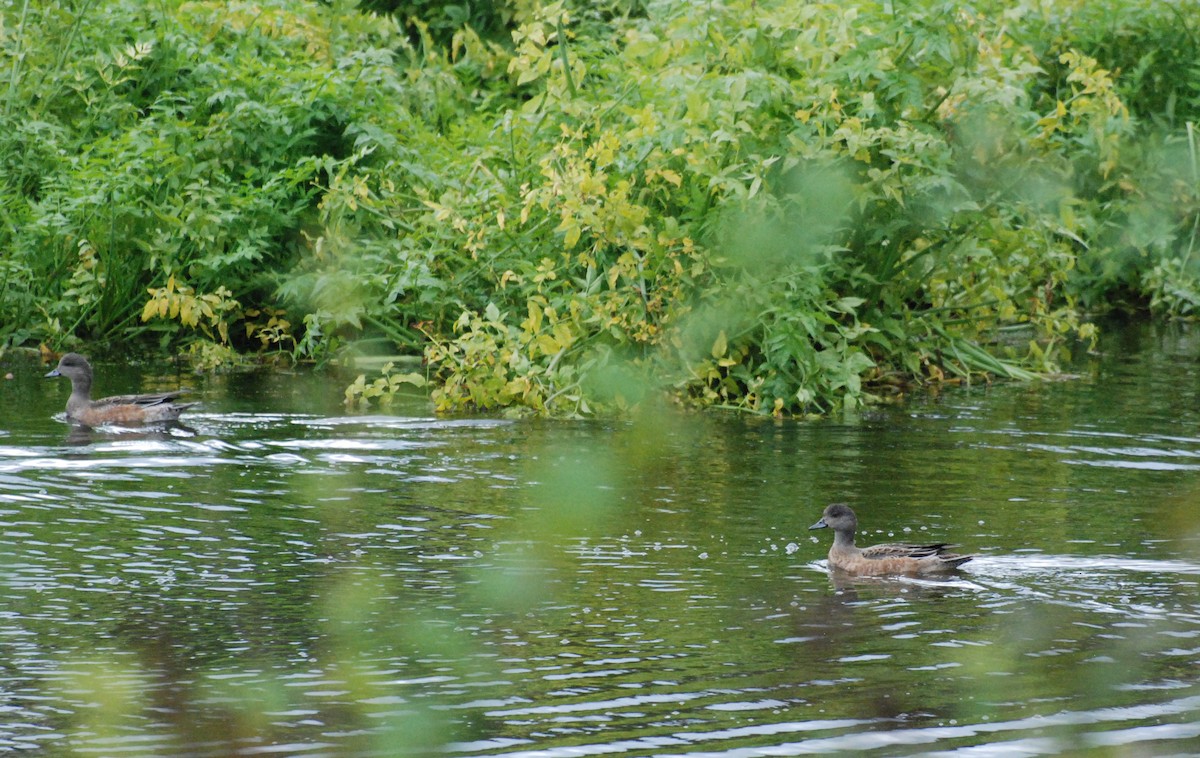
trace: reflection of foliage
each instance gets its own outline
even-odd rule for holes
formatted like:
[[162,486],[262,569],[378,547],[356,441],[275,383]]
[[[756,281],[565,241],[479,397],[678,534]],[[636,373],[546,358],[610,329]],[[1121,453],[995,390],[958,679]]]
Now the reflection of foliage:
[[345,402],[347,406],[364,408],[370,406],[373,401],[385,405],[390,404],[397,394],[407,387],[423,387],[426,381],[422,375],[414,372],[406,373],[393,373],[394,363],[389,361],[380,369],[381,376],[368,383],[365,374],[360,374],[353,383],[345,389]]
[[80,6],[77,17],[35,3],[5,22],[14,66],[0,119],[0,204],[11,221],[0,233],[0,319],[7,341],[128,340],[150,331],[166,345],[212,340],[227,349],[284,351],[321,360],[364,337],[426,354],[438,409],[519,407],[550,415],[583,415],[626,407],[649,389],[666,387],[682,402],[781,414],[854,408],[912,383],[1053,371],[1068,343],[1094,334],[1078,314],[1121,293],[1172,314],[1189,314],[1186,272],[1200,210],[1195,143],[1184,123],[1196,121],[1200,72],[1155,51],[1190,51],[1173,5],[1149,2],[963,4],[922,0],[897,13],[879,4],[733,0],[719,4],[610,2],[378,2],[365,4],[264,2],[166,2],[152,24],[138,2]]

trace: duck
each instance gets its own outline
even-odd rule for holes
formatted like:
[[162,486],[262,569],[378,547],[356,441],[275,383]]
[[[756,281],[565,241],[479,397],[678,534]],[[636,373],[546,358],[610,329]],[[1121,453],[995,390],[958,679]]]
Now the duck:
[[832,528],[834,535],[834,541],[828,555],[830,569],[851,574],[867,576],[894,575],[914,576],[950,573],[976,556],[948,552],[949,544],[941,543],[923,545],[907,544],[881,544],[860,548],[855,545],[855,534],[858,523],[854,511],[845,503],[834,503],[825,508],[821,518],[808,529]]
[[48,378],[65,377],[71,381],[72,391],[66,406],[66,417],[71,422],[91,427],[108,424],[121,425],[136,425],[177,421],[181,413],[198,403],[175,403],[175,398],[188,391],[184,389],[162,393],[122,395],[92,400],[90,396],[93,377],[92,367],[83,355],[71,352],[62,356],[56,368],[44,375]]

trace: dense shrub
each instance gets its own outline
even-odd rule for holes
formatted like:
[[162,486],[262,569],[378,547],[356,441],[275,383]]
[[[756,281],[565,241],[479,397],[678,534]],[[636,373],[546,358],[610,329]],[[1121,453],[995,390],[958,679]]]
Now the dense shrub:
[[[174,315],[184,314],[183,326],[222,330],[245,313],[238,304],[271,302],[280,271],[287,271],[303,246],[303,222],[314,213],[327,177],[359,151],[363,132],[383,114],[391,132],[406,104],[389,39],[394,31],[389,23],[353,15],[334,25],[328,14],[296,13],[285,7],[235,3],[183,3],[161,18],[136,2],[94,8],[84,5],[76,18],[52,4],[23,14],[17,46],[45,43],[24,56],[12,79],[25,85],[11,92],[5,117],[13,127],[0,134],[0,160],[5,161],[5,207],[20,220],[10,228],[6,258],[25,267],[31,276],[4,289],[0,310],[21,313],[25,333],[51,340],[128,341],[144,328],[139,317],[149,311],[147,288],[157,284],[153,297]],[[164,322],[166,339],[175,339],[180,331]],[[40,307],[22,310],[30,298]],[[44,323],[30,322],[39,311]]]
[[[1053,371],[1066,345],[1092,334],[1079,306],[1102,307],[1117,297],[1181,316],[1196,313],[1200,174],[1193,120],[1199,106],[1192,2],[909,3],[897,14],[891,4],[758,2],[457,3],[127,2],[94,7],[29,4],[5,12],[8,88],[1,129],[0,321],[7,342],[122,342],[154,336],[163,347],[196,346],[210,360],[263,348],[319,360],[357,345],[424,353],[439,409],[522,407],[557,416],[616,409],[664,387],[686,402],[776,413],[822,412],[859,405],[916,381]],[[352,397],[385,394],[398,384],[394,375],[373,386],[358,381]]]

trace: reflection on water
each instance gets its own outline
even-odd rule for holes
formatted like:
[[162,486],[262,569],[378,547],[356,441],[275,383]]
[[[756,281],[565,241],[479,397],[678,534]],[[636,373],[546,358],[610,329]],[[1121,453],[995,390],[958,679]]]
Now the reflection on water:
[[[386,415],[345,416],[338,383],[306,375],[197,378],[205,408],[172,430],[94,430],[83,439],[53,419],[63,398],[18,364],[0,399],[7,428],[0,432],[0,748],[95,754],[505,755],[546,756],[711,754],[745,756],[838,752],[900,754],[1186,753],[1200,735],[1200,515],[1195,511],[1200,445],[1195,332],[1131,329],[1110,337],[1109,355],[1083,362],[1077,382],[962,390],[849,420],[801,424],[737,418],[661,416],[632,423],[572,423],[432,418],[421,401]],[[862,541],[951,541],[980,556],[950,579],[844,579],[825,571],[826,543],[805,530],[829,501],[849,501],[859,511]],[[106,367],[112,393],[139,391],[139,376]]]

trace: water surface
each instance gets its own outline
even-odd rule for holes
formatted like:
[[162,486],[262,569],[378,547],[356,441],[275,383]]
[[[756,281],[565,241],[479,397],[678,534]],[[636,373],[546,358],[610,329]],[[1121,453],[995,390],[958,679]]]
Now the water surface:
[[[1200,330],[1133,326],[1109,334],[1099,355],[1080,358],[1078,380],[949,390],[851,418],[805,423],[662,412],[633,422],[548,422],[434,417],[419,397],[385,411],[350,414],[339,405],[345,380],[301,372],[195,377],[165,367],[98,365],[98,391],[115,394],[190,384],[205,403],[180,429],[78,433],[55,417],[65,403],[66,384],[39,378],[47,367],[8,358],[0,404],[0,749],[55,754],[584,756],[593,755],[799,755],[822,752],[893,755],[1187,754],[1200,741],[1200,476]],[[980,556],[950,581],[834,580],[824,566],[829,534],[805,529],[835,500],[854,504],[865,532],[859,541],[952,541]]]

